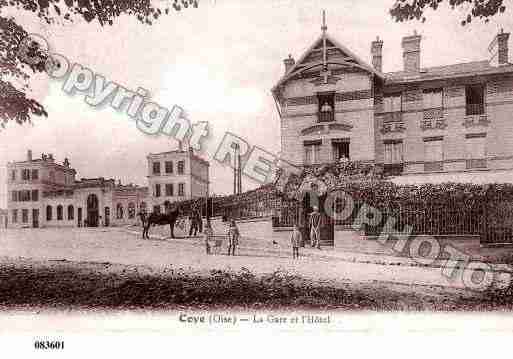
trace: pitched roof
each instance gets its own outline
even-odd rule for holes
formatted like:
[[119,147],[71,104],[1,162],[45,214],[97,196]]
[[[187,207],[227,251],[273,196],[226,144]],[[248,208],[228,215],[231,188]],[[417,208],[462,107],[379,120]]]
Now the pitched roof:
[[478,61],[425,68],[421,69],[421,71],[415,73],[403,71],[386,73],[385,76],[385,81],[388,83],[393,83],[412,82],[462,77],[471,76],[500,74],[513,72],[513,64],[510,64],[498,66],[492,66],[488,60],[483,61]]
[[[295,75],[316,66],[322,65],[322,62],[309,62],[308,59],[314,52],[319,50],[319,46],[322,45],[323,39],[323,35],[320,35],[306,51],[302,55],[294,65],[287,71],[273,88],[273,92],[282,84]],[[363,70],[373,74],[380,78],[384,79],[384,74],[378,71],[364,61],[346,47],[335,40],[328,34],[326,34],[326,40],[331,50],[338,50],[343,55],[347,57],[346,61],[340,62],[338,60],[335,64],[339,63],[360,68]],[[328,63],[332,63],[328,58]]]

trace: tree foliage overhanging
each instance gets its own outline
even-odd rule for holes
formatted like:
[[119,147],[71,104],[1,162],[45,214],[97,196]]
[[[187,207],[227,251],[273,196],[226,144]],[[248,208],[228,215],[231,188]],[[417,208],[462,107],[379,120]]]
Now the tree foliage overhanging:
[[[66,0],[62,1],[56,0],[0,0],[0,9],[12,8],[22,11],[35,13],[43,21],[50,24],[83,20],[89,23],[96,21],[102,26],[111,25],[122,15],[133,16],[144,25],[151,25],[163,15],[189,8],[198,7],[198,0],[170,0],[166,2],[157,2],[149,0]],[[27,31],[12,18],[8,18],[0,15],[0,124],[2,128],[10,121],[14,121],[20,124],[31,121],[32,116],[48,116],[43,106],[35,99],[27,97],[28,84],[31,74],[45,70],[43,64],[26,64],[18,57],[18,50],[23,39],[28,36]]]
[[441,4],[448,4],[452,10],[461,9],[466,13],[461,20],[462,25],[470,24],[475,17],[488,22],[490,18],[500,13],[505,12],[506,8],[504,4],[504,0],[397,0],[390,10],[390,14],[396,21],[401,22],[413,20],[426,21],[425,14],[427,9],[438,10]]

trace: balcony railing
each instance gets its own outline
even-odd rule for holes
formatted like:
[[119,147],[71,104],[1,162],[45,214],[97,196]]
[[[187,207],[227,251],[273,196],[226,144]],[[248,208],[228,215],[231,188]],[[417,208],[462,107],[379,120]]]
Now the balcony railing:
[[467,159],[466,162],[466,168],[469,169],[473,169],[486,168],[487,166],[487,164],[486,159]]
[[471,127],[482,126],[487,126],[490,122],[487,115],[483,114],[482,115],[478,115],[474,116],[474,115],[466,117],[463,122],[463,126],[467,128]]
[[475,104],[467,104],[466,107],[466,115],[469,116],[477,115],[481,115],[485,113],[485,107],[483,103],[479,103]]
[[383,123],[383,124],[380,131],[383,134],[398,132],[404,132],[406,129],[404,122],[400,121],[402,122],[393,122]]
[[324,111],[322,112],[318,112],[318,122],[330,122],[334,121],[334,112],[332,111]]
[[432,118],[428,119],[424,118],[421,122],[420,126],[422,130],[437,129],[444,129],[447,127],[447,123],[445,118]]

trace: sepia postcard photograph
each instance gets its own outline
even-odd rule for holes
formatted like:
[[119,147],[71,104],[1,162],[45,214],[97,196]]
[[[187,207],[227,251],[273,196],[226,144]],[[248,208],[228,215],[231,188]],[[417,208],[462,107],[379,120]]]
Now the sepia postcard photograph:
[[503,0],[0,0],[0,356],[85,358],[158,356],[283,357],[338,356],[371,357],[386,355],[428,357],[427,346],[446,356],[508,355],[501,348],[513,335],[513,52],[509,50],[513,28],[513,1]]

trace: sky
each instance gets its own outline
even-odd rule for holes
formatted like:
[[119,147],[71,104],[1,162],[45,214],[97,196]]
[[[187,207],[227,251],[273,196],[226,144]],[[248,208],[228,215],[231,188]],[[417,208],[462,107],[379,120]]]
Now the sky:
[[[328,33],[370,64],[370,44],[378,35],[383,41],[383,72],[402,70],[401,38],[416,31],[422,35],[421,66],[425,67],[488,59],[488,45],[501,27],[507,32],[513,31],[513,8],[486,24],[476,19],[469,27],[459,25],[464,13],[443,7],[436,12],[427,11],[427,22],[395,23],[387,12],[394,1],[357,0],[281,0],[238,1],[232,0],[200,0],[200,7],[163,16],[153,26],[144,25],[128,16],[118,19],[111,27],[77,20],[72,23],[45,25],[31,13],[7,9],[2,12],[12,16],[30,32],[45,37],[53,51],[66,56],[72,63],[77,62],[112,81],[135,91],[139,87],[149,90],[152,101],[170,109],[175,105],[182,106],[191,122],[208,121],[212,136],[201,156],[211,161],[210,179],[213,193],[229,193],[232,189],[232,173],[230,169],[211,160],[225,131],[230,131],[273,153],[280,152],[280,134],[279,117],[270,90],[284,73],[283,60],[291,53],[297,60],[320,34],[322,9],[326,9]],[[146,154],[177,149],[177,143],[168,137],[147,135],[139,131],[131,118],[109,107],[94,108],[85,103],[83,93],[68,95],[62,89],[62,81],[48,78],[45,74],[31,77],[31,95],[42,103],[49,114],[48,118],[34,118],[32,124],[12,124],[0,133],[0,208],[6,208],[6,162],[24,160],[30,148],[36,157],[43,153],[52,153],[60,163],[66,156],[77,171],[77,178],[103,177],[120,179],[124,183],[146,184]],[[258,184],[243,177],[243,190],[253,188]]]

